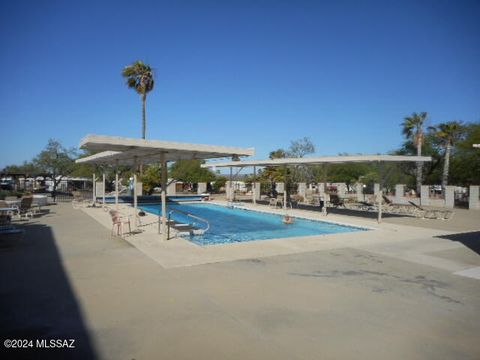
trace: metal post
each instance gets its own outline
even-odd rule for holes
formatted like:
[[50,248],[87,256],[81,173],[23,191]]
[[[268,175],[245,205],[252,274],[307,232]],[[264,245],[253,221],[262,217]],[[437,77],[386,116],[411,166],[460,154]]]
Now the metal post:
[[378,194],[377,193],[378,200],[377,198],[378,204],[378,217],[377,222],[381,224],[382,218],[382,204],[383,196],[384,176],[383,165],[380,161],[379,166],[379,175],[380,179],[379,180],[380,184]]
[[231,202],[233,201],[233,196],[232,189],[233,191],[232,177],[233,179],[232,175],[232,171],[233,171],[232,167],[230,167],[230,173],[229,190],[229,199],[226,199]]
[[165,160],[165,155],[166,154],[162,153],[160,158],[161,162],[161,213],[162,213],[161,217],[161,221],[162,225],[161,228],[162,240],[167,240],[167,216],[166,197],[167,175],[167,163]]
[[106,179],[105,172],[103,172],[102,180],[103,184],[103,189],[102,200],[102,204],[104,208],[105,206],[105,191]]
[[134,222],[136,228],[137,224],[137,175],[135,172],[133,178],[133,182],[134,190],[133,188],[134,202],[134,216],[135,220]]
[[168,216],[167,231],[167,240],[171,239],[170,238],[170,214]]
[[256,166],[254,166],[253,169],[253,183],[252,187],[253,199],[253,204],[256,205]]
[[284,169],[284,196],[283,207],[286,211],[287,207],[287,166],[285,166]]
[[118,210],[119,192],[118,181],[119,183],[118,165],[118,160],[116,161],[115,172],[115,206],[116,210]]
[[92,205],[95,206],[96,198],[96,193],[95,195],[96,189],[96,178],[95,173],[93,173],[92,178]]
[[134,165],[133,170],[134,168],[133,181],[133,187],[134,187],[133,192],[133,196],[134,214],[134,219],[135,219],[134,223],[134,227],[138,226],[137,225],[137,179],[137,156],[134,156]]
[[378,194],[378,223],[381,223],[382,217],[382,199],[383,191],[381,187]]

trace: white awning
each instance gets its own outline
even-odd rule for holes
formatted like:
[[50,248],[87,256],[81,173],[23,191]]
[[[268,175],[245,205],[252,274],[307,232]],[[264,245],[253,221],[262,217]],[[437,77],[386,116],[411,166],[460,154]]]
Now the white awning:
[[254,155],[254,148],[242,148],[200,144],[195,144],[153,140],[107,136],[93,135],[88,135],[80,141],[80,148],[92,151],[100,151],[99,153],[86,157],[78,159],[76,163],[119,164],[133,164],[137,161],[144,164],[151,163],[158,163],[160,160],[160,155],[163,154],[166,161],[171,161],[191,159],[204,159],[237,157]]
[[384,162],[427,162],[431,161],[431,157],[427,156],[410,156],[388,155],[356,155],[354,156],[332,156],[322,157],[300,158],[286,158],[259,160],[233,161],[225,162],[209,162],[211,163],[200,165],[205,168],[222,167],[247,167],[258,166],[262,167],[269,166],[285,166],[289,165],[293,166],[306,165],[345,163]]

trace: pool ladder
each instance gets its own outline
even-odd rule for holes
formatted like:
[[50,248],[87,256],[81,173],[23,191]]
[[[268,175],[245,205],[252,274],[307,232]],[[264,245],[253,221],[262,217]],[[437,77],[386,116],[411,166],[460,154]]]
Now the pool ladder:
[[240,201],[236,200],[232,200],[234,201],[228,201],[227,203],[227,207],[232,208],[236,208],[245,207],[245,204]]
[[[168,213],[167,228],[167,239],[171,238],[170,237],[170,228],[173,228],[178,231],[179,234],[202,235],[209,230],[210,226],[209,221],[205,219],[189,213],[179,210],[175,209],[171,209]],[[171,220],[171,216],[173,212],[179,213],[200,222],[206,224],[206,228],[204,229],[196,227],[195,228],[196,222],[191,223],[193,224],[176,223],[175,221]]]

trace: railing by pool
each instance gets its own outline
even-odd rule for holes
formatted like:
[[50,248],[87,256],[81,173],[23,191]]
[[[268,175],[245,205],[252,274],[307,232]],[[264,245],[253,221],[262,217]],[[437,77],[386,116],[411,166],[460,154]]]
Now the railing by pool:
[[[170,237],[170,229],[172,226],[173,221],[171,220],[172,214],[173,212],[178,213],[196,220],[206,224],[206,228],[205,229],[199,228],[200,229],[195,229],[196,222],[191,223],[191,229],[189,229],[193,234],[198,235],[202,235],[210,229],[210,224],[208,220],[181,210],[175,209],[171,209],[168,213],[167,228],[167,239],[171,238]],[[178,226],[176,230],[179,230]]]

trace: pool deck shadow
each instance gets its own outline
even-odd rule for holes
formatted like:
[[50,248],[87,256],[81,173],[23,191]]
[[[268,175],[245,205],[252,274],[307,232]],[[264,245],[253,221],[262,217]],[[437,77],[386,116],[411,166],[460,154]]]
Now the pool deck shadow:
[[[303,253],[324,250],[349,247],[353,244],[356,248],[378,246],[423,238],[431,238],[449,233],[445,231],[425,228],[414,228],[404,225],[384,223],[378,224],[372,220],[333,215],[326,217],[320,214],[302,210],[292,210],[290,215],[316,220],[320,220],[349,225],[370,228],[370,231],[353,232],[288,238],[261,240],[204,246],[199,246],[181,237],[176,237],[167,241],[162,241],[158,232],[157,216],[148,213],[142,220],[143,225],[136,228],[134,234],[125,234],[124,239],[152,259],[165,268],[173,268],[237,260]],[[106,227],[111,229],[111,219],[107,212],[97,208],[84,208],[84,212]],[[259,211],[265,211],[282,215],[283,209],[269,209],[262,206],[246,205],[246,208]],[[120,205],[120,211],[126,214],[133,214],[133,208],[126,205]],[[446,266],[456,271],[465,269],[465,266],[450,265]],[[439,250],[449,249],[458,245],[441,245]]]
[[[2,276],[0,291],[0,339],[22,339],[32,341],[32,347],[7,349],[2,346],[4,353],[3,359],[39,359],[43,358],[56,359],[94,359],[98,357],[78,300],[65,269],[53,230],[50,226],[40,223],[35,219],[29,222],[15,224],[19,227],[24,229],[26,234],[23,240],[14,244],[0,244],[0,269]],[[56,351],[45,353],[49,349],[38,349],[37,340],[41,341],[51,339],[74,339],[74,349],[66,348],[55,349]]]
[[440,238],[462,243],[464,245],[476,253],[480,255],[480,231],[473,231],[471,232],[466,232],[437,236]]

